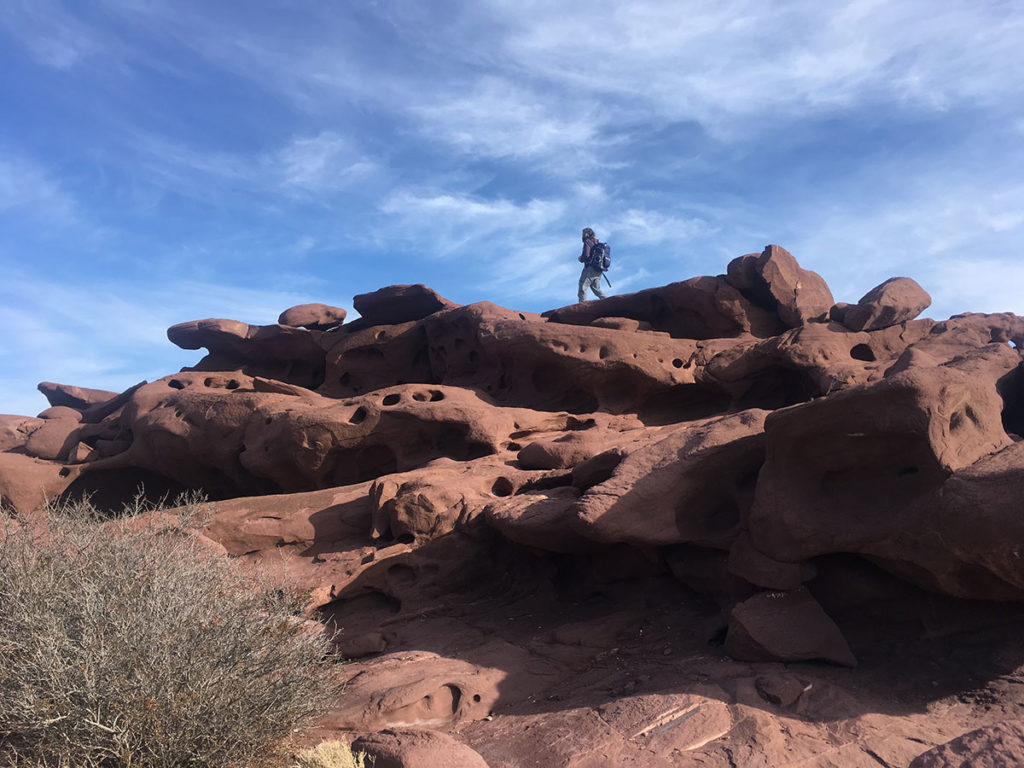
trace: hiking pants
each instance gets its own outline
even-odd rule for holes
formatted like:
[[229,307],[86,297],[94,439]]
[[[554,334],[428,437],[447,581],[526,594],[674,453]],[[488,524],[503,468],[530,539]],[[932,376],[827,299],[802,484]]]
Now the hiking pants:
[[602,271],[596,267],[584,266],[579,279],[578,292],[578,301],[581,302],[585,301],[587,287],[599,298],[606,298],[601,288]]

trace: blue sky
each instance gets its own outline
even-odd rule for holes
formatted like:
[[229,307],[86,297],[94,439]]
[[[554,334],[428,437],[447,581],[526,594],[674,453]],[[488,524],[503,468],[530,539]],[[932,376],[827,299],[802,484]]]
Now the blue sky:
[[0,365],[0,413],[34,414],[47,406],[35,383],[48,380],[117,391],[196,362],[202,353],[179,350],[166,340],[165,329],[176,322],[218,316],[267,325],[289,306],[315,301],[351,308],[351,296],[391,284],[422,282],[461,304],[483,300],[533,312],[575,300],[580,230],[589,225],[613,245],[612,290],[625,292],[724,270],[729,259],[777,242],[826,279],[838,300],[853,301],[888,276],[910,275],[933,295],[932,318],[964,311],[1024,311],[1024,99],[1024,4],[983,0],[713,1],[535,2],[224,0],[4,0],[0,5]]

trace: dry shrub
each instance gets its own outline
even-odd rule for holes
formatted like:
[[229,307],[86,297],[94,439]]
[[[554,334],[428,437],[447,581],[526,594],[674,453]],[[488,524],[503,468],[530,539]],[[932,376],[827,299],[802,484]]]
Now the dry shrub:
[[67,514],[51,515],[48,533],[42,536],[9,524],[0,536],[0,764],[86,768],[190,768],[277,765],[293,731],[323,712],[338,695],[325,633],[307,631],[296,615],[298,605],[281,591],[262,588],[226,558],[204,550],[184,520],[143,528],[124,517],[103,523],[87,503]]
[[312,748],[299,753],[293,768],[372,768],[373,762],[372,758],[367,759],[364,753],[353,753],[347,745],[336,740],[327,740]]

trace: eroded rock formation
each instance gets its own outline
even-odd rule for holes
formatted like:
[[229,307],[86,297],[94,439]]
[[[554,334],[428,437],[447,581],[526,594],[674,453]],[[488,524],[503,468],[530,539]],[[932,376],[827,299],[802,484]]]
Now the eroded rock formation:
[[167,332],[174,344],[209,352],[194,367],[115,393],[43,382],[52,407],[37,416],[0,416],[0,504],[19,517],[32,518],[48,499],[85,494],[113,509],[142,489],[151,496],[196,488],[211,498],[202,532],[213,547],[310,590],[309,610],[336,627],[336,647],[350,659],[350,686],[320,730],[356,737],[389,765],[462,743],[461,765],[607,766],[906,765],[918,755],[975,728],[980,733],[920,756],[918,765],[945,765],[958,750],[1020,735],[1000,723],[1024,705],[1019,686],[999,686],[1024,666],[1020,601],[1024,594],[1024,526],[1019,499],[1024,483],[1024,319],[1006,313],[916,320],[931,299],[910,277],[889,279],[854,304],[836,304],[824,280],[777,245],[733,260],[724,273],[532,315],[483,302],[460,307],[422,285],[393,286],[355,297],[356,321],[327,304],[293,306],[269,327],[212,319],[180,323]]

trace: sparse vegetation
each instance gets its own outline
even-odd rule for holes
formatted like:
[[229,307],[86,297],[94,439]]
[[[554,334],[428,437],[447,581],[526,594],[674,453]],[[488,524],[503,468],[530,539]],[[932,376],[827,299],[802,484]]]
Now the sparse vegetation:
[[284,764],[288,740],[296,729],[324,711],[339,692],[330,668],[328,639],[299,619],[296,600],[284,591],[261,587],[231,561],[203,546],[187,522],[198,507],[191,503],[182,518],[164,517],[160,523],[142,524],[138,518],[121,517],[103,522],[87,502],[50,514],[48,531],[42,534],[0,517],[0,765],[81,768],[226,768]]

